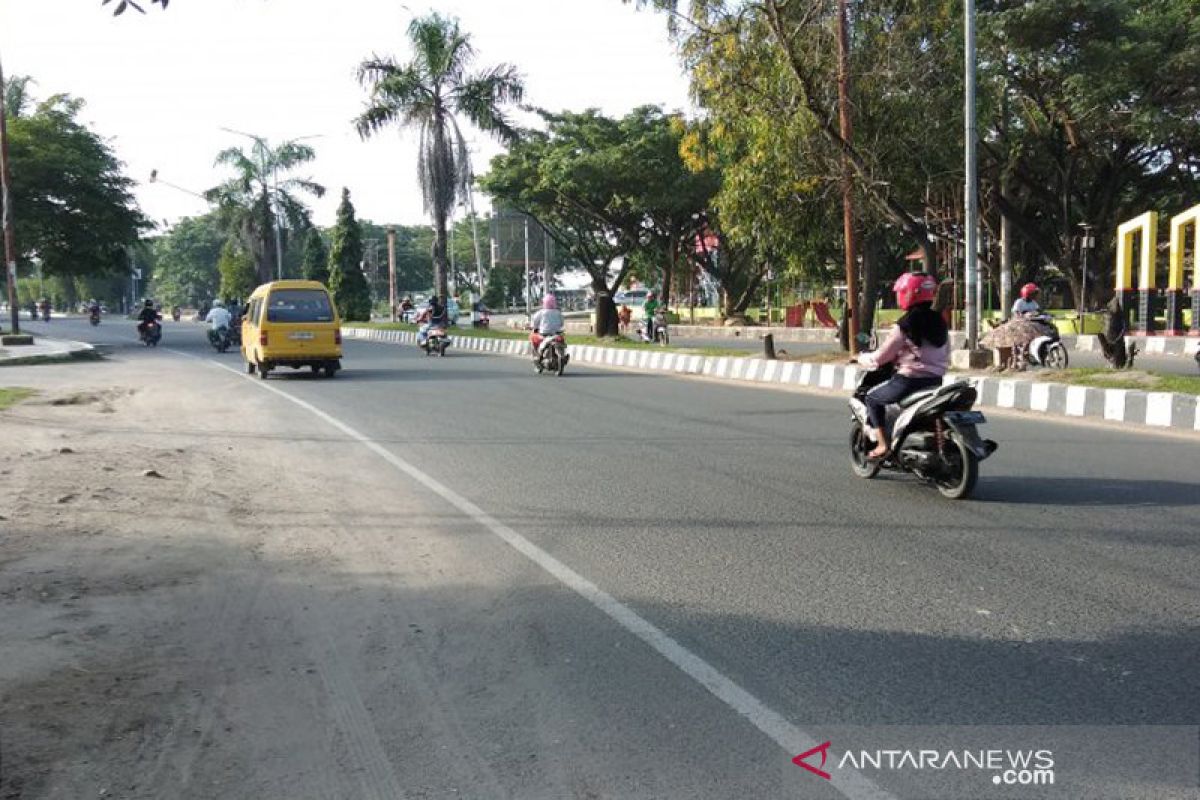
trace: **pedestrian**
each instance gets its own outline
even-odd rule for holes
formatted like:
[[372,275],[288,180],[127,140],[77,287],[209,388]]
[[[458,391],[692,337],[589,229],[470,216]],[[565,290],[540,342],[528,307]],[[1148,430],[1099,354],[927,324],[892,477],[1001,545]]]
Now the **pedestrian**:
[[632,310],[627,304],[623,304],[618,312],[619,331],[622,336],[627,335],[632,317]]

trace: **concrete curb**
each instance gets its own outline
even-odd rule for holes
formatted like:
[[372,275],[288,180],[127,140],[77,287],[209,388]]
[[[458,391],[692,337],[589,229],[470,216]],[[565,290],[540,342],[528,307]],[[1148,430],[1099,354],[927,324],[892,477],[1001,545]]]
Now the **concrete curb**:
[[[968,380],[978,389],[980,406],[1033,412],[1053,416],[1200,432],[1200,397],[1183,394],[1074,386],[1004,377],[957,374],[946,375],[945,382]],[[854,388],[861,368],[852,365],[775,361],[745,357],[718,357],[663,351],[568,345],[573,363],[705,377],[756,384],[790,385],[849,392]],[[452,337],[453,346],[466,350],[529,358],[529,345],[527,341],[464,336]],[[416,344],[416,333],[407,331],[370,329],[346,327],[342,329],[344,338],[395,344]]]
[[57,340],[39,336],[35,338],[35,344],[10,347],[0,350],[0,366],[24,366],[37,364],[58,363],[80,359],[84,360],[98,358],[100,354],[93,345],[82,342],[66,340]]

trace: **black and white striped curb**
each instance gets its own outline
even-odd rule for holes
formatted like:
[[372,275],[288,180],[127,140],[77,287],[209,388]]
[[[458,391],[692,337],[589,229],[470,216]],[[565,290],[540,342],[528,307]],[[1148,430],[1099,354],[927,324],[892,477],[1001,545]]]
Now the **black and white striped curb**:
[[[1186,394],[1077,386],[1001,377],[948,374],[944,381],[969,380],[977,389],[981,406],[1028,411],[1053,416],[1097,420],[1200,432],[1200,397]],[[705,356],[654,350],[568,345],[573,363],[698,376],[758,384],[792,385],[839,391],[853,391],[861,369],[852,365],[776,361],[745,357]],[[529,343],[522,340],[458,336],[451,338],[455,348],[506,355],[529,357]],[[416,344],[415,332],[347,327],[342,330],[346,338],[397,344]]]

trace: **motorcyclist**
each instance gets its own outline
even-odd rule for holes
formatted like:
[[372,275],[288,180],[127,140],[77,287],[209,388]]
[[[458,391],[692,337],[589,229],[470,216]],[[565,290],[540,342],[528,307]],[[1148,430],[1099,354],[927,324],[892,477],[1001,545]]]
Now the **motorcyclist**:
[[213,302],[213,306],[208,313],[204,322],[210,325],[209,337],[210,341],[216,343],[221,335],[228,335],[232,322],[232,316],[226,308],[221,300],[218,299]]
[[101,313],[100,305],[96,299],[92,297],[87,304],[87,310],[90,317],[99,317]]
[[161,319],[160,314],[156,311],[153,300],[147,298],[144,301],[143,306],[139,313],[138,318],[139,322],[137,328],[139,335],[144,337],[149,323],[156,323]]
[[877,445],[867,456],[872,459],[882,458],[889,450],[886,427],[886,407],[917,391],[940,385],[948,366],[950,353],[948,328],[942,316],[931,308],[937,292],[937,281],[926,273],[909,273],[901,276],[893,286],[899,307],[905,312],[887,337],[876,351],[860,354],[858,363],[872,370],[889,363],[895,363],[895,373],[892,378],[872,389],[865,397],[872,437]]
[[557,305],[556,296],[548,292],[543,299],[541,309],[533,314],[530,323],[531,332],[530,339],[534,362],[538,361],[540,345],[545,337],[552,336],[562,333],[565,327],[563,316]]
[[647,341],[655,341],[655,315],[661,305],[655,292],[651,291],[647,295],[645,303],[643,308],[644,312],[645,337]]
[[40,303],[40,308],[43,320],[49,322],[51,310],[51,305],[49,299],[43,298]]
[[418,333],[418,346],[424,346],[427,340],[429,330],[434,327],[447,327],[447,312],[440,296],[434,295],[429,301],[427,306],[419,317],[418,322],[422,323]]
[[1041,308],[1037,300],[1040,290],[1035,283],[1026,283],[1019,291],[1019,297],[1012,306],[1011,313],[1012,317],[1032,317],[1041,314]]

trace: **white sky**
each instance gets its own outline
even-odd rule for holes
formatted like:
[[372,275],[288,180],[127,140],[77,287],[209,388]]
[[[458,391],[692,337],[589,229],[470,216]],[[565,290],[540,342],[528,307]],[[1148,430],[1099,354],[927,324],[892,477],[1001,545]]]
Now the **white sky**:
[[[205,212],[205,201],[147,179],[154,168],[162,179],[198,193],[218,183],[225,174],[212,166],[215,154],[224,147],[251,143],[220,129],[226,127],[265,136],[271,143],[310,135],[318,157],[307,174],[327,187],[325,198],[311,202],[317,224],[331,225],[342,185],[348,186],[360,218],[417,225],[425,220],[415,179],[415,135],[387,132],[363,143],[349,124],[367,97],[354,78],[358,63],[373,53],[408,60],[405,31],[412,14],[424,14],[432,7],[420,0],[172,0],[167,12],[154,5],[144,16],[131,10],[116,19],[98,0],[0,0],[0,55],[6,75],[31,75],[37,99],[63,91],[88,101],[82,117],[110,141],[138,185],[136,196],[143,210],[156,222]],[[595,107],[615,116],[641,104],[658,103],[669,109],[688,109],[687,85],[660,15],[634,9],[618,0],[441,0],[436,10],[459,17],[477,51],[476,66],[514,63],[526,77],[526,102],[553,110]],[[475,132],[475,170],[481,174],[498,146]]]

